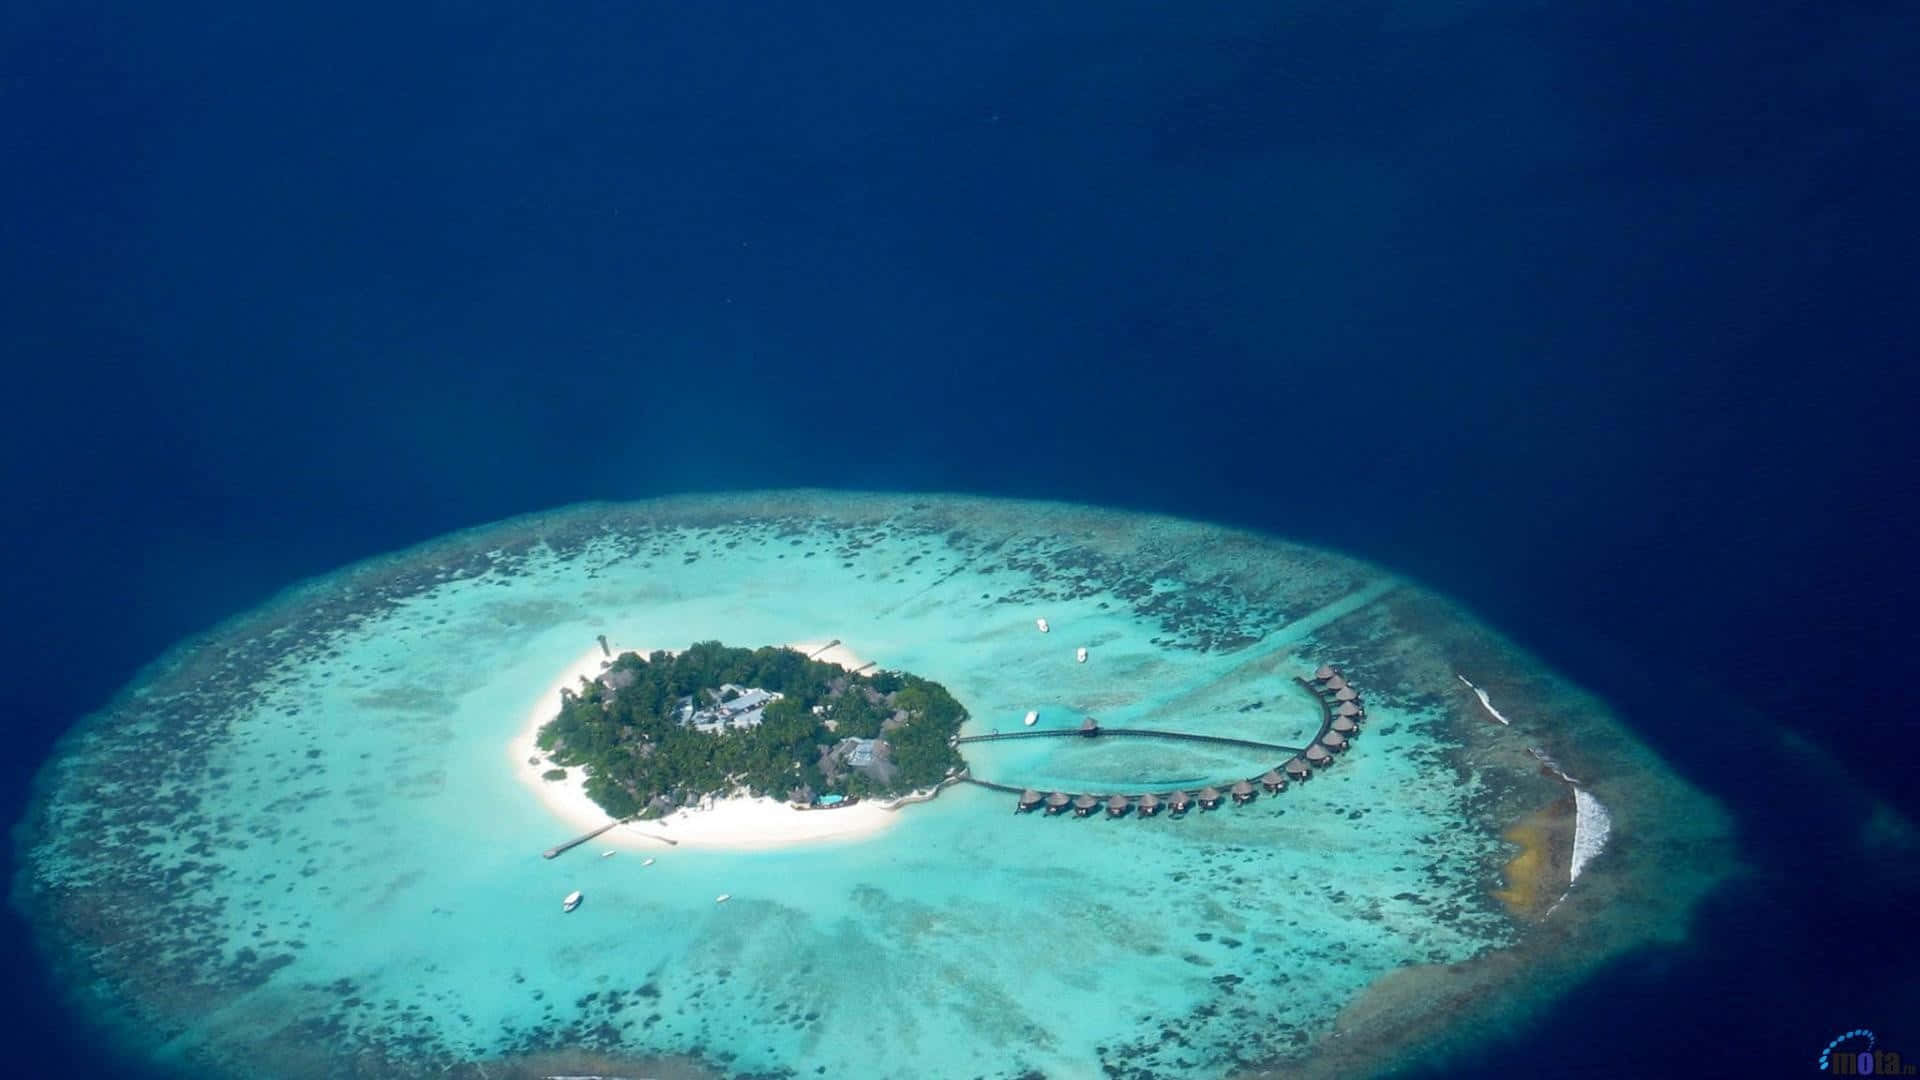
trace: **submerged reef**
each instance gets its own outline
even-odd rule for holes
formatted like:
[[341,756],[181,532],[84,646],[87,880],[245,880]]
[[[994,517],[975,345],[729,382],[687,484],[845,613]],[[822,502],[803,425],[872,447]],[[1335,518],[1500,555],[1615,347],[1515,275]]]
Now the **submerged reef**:
[[[797,491],[581,506],[470,530],[316,580],[171,651],[55,748],[19,828],[13,896],[70,1002],[123,1051],[196,1076],[810,1075],[1221,1077],[1366,1073],[1459,1044],[1486,1018],[1522,1015],[1608,957],[1683,933],[1691,907],[1729,871],[1726,820],[1597,701],[1446,600],[1361,562],[1276,539],[1206,524],[1064,504]],[[1055,820],[1013,813],[1013,797],[962,784],[867,840],[806,850],[638,855],[540,857],[566,830],[514,776],[504,751],[543,688],[600,635],[661,646],[709,639],[750,647],[832,638],[949,688],[971,735],[1099,718],[1102,724],[1303,746],[1322,716],[1298,680],[1331,663],[1367,695],[1364,739],[1293,791],[1179,819]],[[1064,738],[969,743],[966,766],[1012,786],[1134,791],[1268,769],[1231,745]],[[563,915],[560,897],[578,889],[588,903]]]

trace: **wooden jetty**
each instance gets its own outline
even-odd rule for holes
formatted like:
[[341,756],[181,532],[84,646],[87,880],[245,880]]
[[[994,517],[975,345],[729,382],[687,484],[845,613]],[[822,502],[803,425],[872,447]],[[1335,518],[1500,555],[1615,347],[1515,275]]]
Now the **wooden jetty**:
[[1358,693],[1332,665],[1322,665],[1311,678],[1295,678],[1321,707],[1321,724],[1305,747],[1188,732],[1107,728],[1088,716],[1080,727],[991,733],[955,738],[954,744],[1025,738],[1085,737],[1090,738],[1127,737],[1171,739],[1277,752],[1284,755],[1274,767],[1250,777],[1237,777],[1202,787],[1197,799],[1189,790],[1153,791],[1132,795],[1102,794],[1052,791],[1043,798],[1036,789],[993,782],[966,774],[954,779],[1017,796],[1016,811],[1043,810],[1046,816],[1058,816],[1071,810],[1077,817],[1091,817],[1102,807],[1108,820],[1129,816],[1152,818],[1164,809],[1170,818],[1182,818],[1192,805],[1211,810],[1229,800],[1240,806],[1256,801],[1261,789],[1276,795],[1287,790],[1289,779],[1304,783],[1315,769],[1333,765],[1336,751],[1346,750],[1359,733],[1366,716]]
[[[639,819],[635,816],[612,821],[590,832],[543,851],[543,858],[551,860],[623,824],[628,824]],[[670,846],[677,846],[678,841],[662,836],[647,834],[648,838],[658,840]]]

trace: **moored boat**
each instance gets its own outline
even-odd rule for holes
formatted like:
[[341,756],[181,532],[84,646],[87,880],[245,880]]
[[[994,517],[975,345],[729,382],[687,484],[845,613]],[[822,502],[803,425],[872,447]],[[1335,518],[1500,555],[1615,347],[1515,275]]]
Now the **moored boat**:
[[1088,656],[1088,651],[1086,647],[1079,647],[1076,653],[1076,660],[1080,663],[1086,663]]
[[731,893],[724,893],[717,896],[715,900],[715,904],[722,904],[728,902],[731,898]]
[[583,893],[577,890],[568,895],[563,902],[563,913],[571,912],[577,908],[583,900]]
[[1039,631],[1046,634],[1050,629],[1048,621],[1044,618],[1036,618],[1036,625]]
[[1027,726],[1032,726],[1037,722],[1038,714],[1038,710],[1030,710],[1026,715],[1023,722]]

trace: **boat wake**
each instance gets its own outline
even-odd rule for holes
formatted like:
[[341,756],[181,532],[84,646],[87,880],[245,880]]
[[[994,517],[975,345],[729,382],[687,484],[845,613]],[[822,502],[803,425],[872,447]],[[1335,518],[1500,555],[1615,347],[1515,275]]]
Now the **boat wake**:
[[1470,689],[1477,697],[1487,712],[1497,721],[1503,725],[1511,723],[1492,704],[1486,691],[1471,682],[1464,676],[1456,673],[1456,678]]

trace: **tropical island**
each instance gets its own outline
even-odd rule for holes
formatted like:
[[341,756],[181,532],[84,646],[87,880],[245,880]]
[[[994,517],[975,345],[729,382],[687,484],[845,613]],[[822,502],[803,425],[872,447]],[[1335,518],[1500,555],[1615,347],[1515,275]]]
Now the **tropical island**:
[[807,806],[844,804],[868,796],[896,795],[934,787],[963,766],[952,740],[968,714],[941,684],[904,672],[852,673],[789,648],[732,648],[711,640],[678,652],[622,653],[595,678],[562,691],[560,713],[538,730],[537,745],[556,766],[586,769],[585,793],[613,818],[653,818],[713,797],[773,795]]

